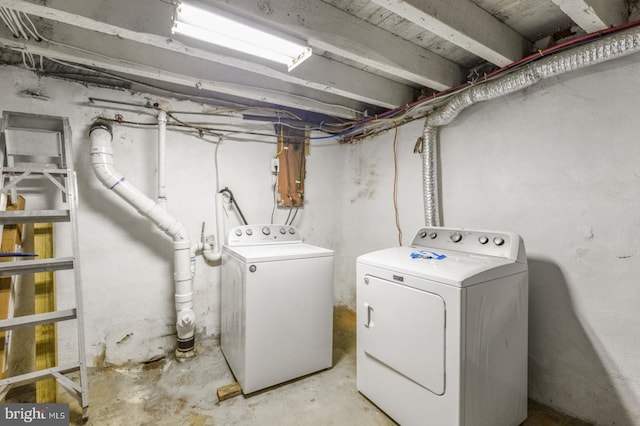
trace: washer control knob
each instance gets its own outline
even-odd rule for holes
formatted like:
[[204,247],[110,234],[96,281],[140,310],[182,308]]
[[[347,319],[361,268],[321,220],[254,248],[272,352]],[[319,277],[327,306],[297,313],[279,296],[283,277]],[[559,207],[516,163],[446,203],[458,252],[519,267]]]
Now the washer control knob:
[[456,232],[451,235],[451,240],[455,243],[457,243],[461,241],[462,240],[462,236],[460,233]]
[[270,235],[271,231],[269,227],[263,227],[262,229],[262,233],[265,235]]
[[487,244],[489,240],[488,237],[483,235],[478,238],[478,240],[480,243],[481,244]]
[[419,235],[420,238],[425,238],[427,236],[427,232],[425,230],[421,230],[418,235]]
[[289,233],[293,235],[294,233],[295,235],[296,230],[295,232],[295,228],[291,227],[290,229],[289,227]]
[[250,236],[254,233],[253,232],[252,229],[248,228],[250,229],[246,229],[246,234]]
[[495,237],[493,240],[494,244],[498,246],[500,246],[504,244],[504,239],[500,237]]
[[434,231],[430,232],[428,235],[431,239],[435,239],[437,237],[437,233]]
[[280,231],[279,229],[280,234],[286,234],[286,230],[283,226],[281,229],[280,227]]
[[235,235],[238,236],[242,236],[242,230],[238,229],[235,231]]

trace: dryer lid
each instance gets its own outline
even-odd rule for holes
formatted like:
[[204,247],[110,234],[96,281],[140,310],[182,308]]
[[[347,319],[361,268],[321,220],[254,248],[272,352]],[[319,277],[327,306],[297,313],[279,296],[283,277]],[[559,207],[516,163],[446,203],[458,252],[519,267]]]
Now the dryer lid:
[[[357,260],[358,265],[368,265],[415,276],[421,278],[450,285],[462,287],[508,276],[527,271],[527,265],[507,258],[467,253],[449,250],[408,247],[396,247],[376,251],[362,255]],[[415,256],[422,251],[429,252],[422,256]]]

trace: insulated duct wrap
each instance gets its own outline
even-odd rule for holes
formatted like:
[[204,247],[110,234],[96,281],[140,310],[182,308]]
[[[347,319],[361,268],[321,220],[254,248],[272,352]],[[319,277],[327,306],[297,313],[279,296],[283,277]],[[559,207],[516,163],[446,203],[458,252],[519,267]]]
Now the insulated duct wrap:
[[439,175],[438,170],[438,154],[437,150],[438,146],[438,127],[425,126],[423,136],[423,179],[425,218],[425,224],[428,226],[440,226],[439,185],[438,179]]
[[429,114],[426,119],[423,136],[423,171],[425,220],[426,226],[440,226],[440,202],[438,190],[437,146],[438,138],[438,127],[451,123],[464,109],[476,103],[493,99],[519,91],[543,80],[611,60],[629,55],[640,51],[640,27],[636,27],[615,33],[564,52],[556,53],[545,59],[538,60],[497,80],[475,85],[456,95],[444,106]]

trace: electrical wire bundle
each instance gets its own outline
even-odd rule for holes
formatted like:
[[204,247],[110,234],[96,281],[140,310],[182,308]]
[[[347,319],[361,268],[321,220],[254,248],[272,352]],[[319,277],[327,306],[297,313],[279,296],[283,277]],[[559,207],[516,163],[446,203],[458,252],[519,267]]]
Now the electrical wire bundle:
[[332,137],[341,137],[343,142],[355,142],[375,135],[402,124],[422,118],[432,111],[445,103],[447,99],[475,85],[487,82],[520,69],[533,62],[576,46],[590,42],[608,35],[640,25],[640,21],[634,21],[619,26],[587,34],[536,52],[524,58],[476,79],[434,94],[404,106],[399,107],[371,117],[367,117],[362,120],[339,124],[327,124],[336,130],[329,136],[316,137],[311,139],[318,139]]
[[[281,125],[295,129],[302,129],[323,133],[323,135],[311,136],[310,140],[336,139],[344,143],[356,142],[373,136],[397,126],[425,117],[428,113],[443,105],[450,97],[479,84],[487,82],[519,69],[533,62],[576,46],[639,25],[640,21],[635,21],[623,25],[584,35],[536,52],[526,57],[478,78],[428,96],[403,106],[357,120],[347,121],[325,122],[314,124],[306,123],[297,115],[283,108],[257,108],[264,110],[270,110],[271,116],[264,116],[265,121],[275,118],[283,118]],[[46,39],[40,34],[30,17],[26,13],[0,6],[0,17],[15,38],[29,40],[42,41],[80,51],[87,52],[83,49]],[[172,127],[194,130],[201,136],[207,135],[220,138],[235,134],[244,134],[273,137],[273,134],[249,131],[233,131],[214,128],[204,125],[196,125],[177,118],[174,112],[167,115],[173,120]],[[163,90],[150,84],[129,79],[95,68],[68,63],[47,57],[52,62],[86,71],[103,74],[110,77]],[[33,71],[44,71],[42,55],[38,61],[25,47],[7,46],[21,53],[25,67]],[[218,110],[211,115],[240,114],[249,111],[256,111],[253,106]],[[151,125],[151,123],[129,123],[121,121],[122,124],[143,125]],[[109,60],[124,62],[115,58]]]

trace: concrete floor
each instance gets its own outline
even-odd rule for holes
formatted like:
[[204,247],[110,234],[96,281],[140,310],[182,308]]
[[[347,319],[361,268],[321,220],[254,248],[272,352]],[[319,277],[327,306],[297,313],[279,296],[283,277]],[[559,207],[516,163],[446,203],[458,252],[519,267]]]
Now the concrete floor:
[[[334,364],[333,368],[245,397],[241,395],[221,402],[217,400],[217,388],[235,382],[216,341],[200,342],[198,357],[186,363],[178,363],[170,358],[139,366],[115,367],[91,370],[89,376],[90,403],[88,425],[122,426],[135,425],[163,426],[194,425],[368,425],[396,425],[393,421],[355,390],[355,315],[352,311],[337,308],[334,323]],[[532,402],[525,426],[551,425],[555,426],[588,425],[582,422],[568,418]],[[73,401],[70,405],[72,425],[82,425],[82,414]]]

